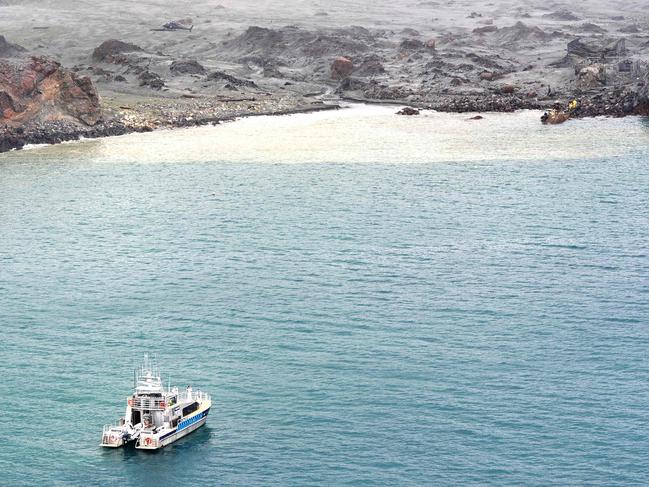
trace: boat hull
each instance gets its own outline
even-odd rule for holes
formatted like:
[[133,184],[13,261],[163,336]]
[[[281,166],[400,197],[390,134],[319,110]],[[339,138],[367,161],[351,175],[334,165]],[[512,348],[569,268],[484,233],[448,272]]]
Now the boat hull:
[[202,411],[190,418],[184,420],[174,431],[168,432],[163,432],[157,435],[145,435],[141,436],[136,444],[136,449],[149,450],[158,450],[186,436],[201,427],[206,423],[210,408],[205,409],[207,410]]

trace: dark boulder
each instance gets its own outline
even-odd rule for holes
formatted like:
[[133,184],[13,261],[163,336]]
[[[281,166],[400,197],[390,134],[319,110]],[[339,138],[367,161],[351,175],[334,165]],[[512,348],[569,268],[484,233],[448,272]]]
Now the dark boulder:
[[401,110],[397,112],[397,115],[407,115],[405,116],[419,115],[420,113],[421,112],[417,109],[412,107],[405,107],[401,109]]
[[401,41],[400,46],[399,46],[401,51],[410,51],[422,49],[424,47],[424,43],[417,39],[408,38]]
[[230,49],[236,49],[251,53],[266,53],[275,50],[284,43],[284,34],[282,31],[255,26],[250,26],[245,32],[236,38],[226,42],[226,46]]
[[284,76],[276,63],[269,61],[263,63],[263,69],[262,74],[264,78],[276,78],[280,79],[284,78]]
[[252,80],[241,79],[220,71],[216,71],[209,74],[206,78],[209,81],[222,81],[227,83],[232,86],[245,87],[256,88],[257,86]]
[[496,60],[499,56],[484,56],[471,52],[466,54],[466,57],[474,63],[488,70],[503,70],[504,68],[502,64]]
[[499,88],[499,92],[502,94],[512,94],[516,92],[517,91],[517,87],[515,85],[511,84],[504,84]]
[[162,89],[165,85],[164,80],[156,73],[152,72],[148,70],[144,70],[137,76],[140,81],[140,86],[144,86],[149,87],[153,89],[158,90]]
[[124,53],[137,52],[143,51],[140,47],[134,44],[121,41],[114,39],[105,41],[93,51],[92,59],[97,62],[103,62],[120,64],[125,61]]
[[173,75],[194,74],[206,74],[206,69],[198,61],[194,60],[178,60],[172,62],[170,66],[170,70]]
[[571,41],[567,45],[567,52],[569,56],[574,56],[582,58],[600,58],[626,55],[626,46],[625,39],[610,40],[606,43],[596,42],[585,43],[580,37]]
[[366,81],[353,77],[349,77],[342,80],[341,81],[336,89],[336,94],[342,94],[347,91],[362,91],[367,89],[369,85]]
[[567,50],[568,54],[580,57],[590,57],[597,56],[599,52],[598,49],[588,45],[579,38],[570,41],[567,45]]
[[380,58],[376,55],[372,55],[367,58],[363,60],[358,67],[354,72],[355,76],[375,76],[385,74],[386,72],[385,68],[382,63]]

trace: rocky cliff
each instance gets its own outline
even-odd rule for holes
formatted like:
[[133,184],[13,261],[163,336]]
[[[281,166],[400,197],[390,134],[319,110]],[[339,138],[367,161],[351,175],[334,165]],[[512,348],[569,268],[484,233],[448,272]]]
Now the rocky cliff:
[[25,60],[0,60],[0,123],[9,126],[19,126],[24,127],[59,121],[73,122],[87,126],[93,126],[101,119],[101,113],[98,95],[89,77],[81,77],[52,60],[40,57],[32,57]]

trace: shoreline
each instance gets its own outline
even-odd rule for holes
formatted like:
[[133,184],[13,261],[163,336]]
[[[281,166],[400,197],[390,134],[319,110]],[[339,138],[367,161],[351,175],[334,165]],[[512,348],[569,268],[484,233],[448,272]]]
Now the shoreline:
[[94,139],[125,135],[132,133],[141,133],[164,129],[172,129],[195,127],[233,122],[239,119],[263,116],[282,116],[296,114],[335,110],[342,109],[341,104],[323,104],[303,105],[299,104],[295,106],[265,111],[246,111],[224,115],[204,115],[194,112],[180,118],[163,120],[146,120],[140,123],[129,123],[124,120],[113,119],[105,122],[101,122],[93,127],[80,127],[77,123],[55,122],[34,129],[16,128],[8,128],[0,129],[0,153],[23,149],[26,146],[38,146],[53,145],[85,139]]
[[[564,6],[522,6],[516,10],[506,1],[440,5],[425,1],[384,9],[354,9],[345,4],[318,7],[317,12],[303,2],[269,7],[251,3],[244,6],[196,4],[175,8],[152,1],[139,3],[140,15],[133,15],[130,9],[116,9],[113,1],[90,5],[60,0],[55,8],[38,9],[36,0],[25,0],[0,7],[7,20],[0,36],[0,152],[20,148],[27,144],[52,144],[80,138],[95,138],[160,129],[215,124],[246,116],[277,115],[328,109],[322,106],[347,102],[416,108],[449,113],[507,113],[519,110],[554,110],[561,115],[550,121],[599,116],[649,115],[649,45],[646,41],[649,24],[639,21],[645,11],[618,1],[586,9],[569,3]],[[160,31],[163,20],[191,28]],[[27,18],[40,23],[29,27]],[[627,16],[617,15],[623,6]]]
[[[575,121],[564,127],[543,126],[538,122],[542,112],[531,110],[518,110],[512,113],[492,113],[476,119],[474,115],[422,110],[419,116],[401,116],[393,106],[345,103],[343,109],[276,117],[272,115],[239,118],[232,123],[186,127],[181,130],[167,128],[145,133],[133,133],[104,140],[69,141],[56,147],[32,146],[0,156],[0,162],[25,161],[33,164],[69,158],[104,163],[144,164],[166,162],[199,163],[203,161],[287,164],[304,163],[354,163],[386,165],[419,163],[488,161],[515,162],[542,160],[574,160],[576,153],[582,160],[633,152],[637,140],[646,134],[645,121],[637,117],[625,119],[595,118]],[[589,134],[596,135],[598,141],[589,140]],[[503,144],[503,135],[508,143]]]
[[[391,107],[414,107],[420,110],[429,110],[441,113],[475,113],[479,114],[512,113],[523,110],[542,111],[563,105],[559,100],[526,100],[513,96],[473,96],[443,96],[435,103],[412,102],[394,99],[371,99],[349,96],[342,96],[309,102],[303,99],[278,100],[272,97],[262,99],[252,99],[208,100],[199,96],[191,101],[198,102],[198,106],[182,108],[179,112],[176,104],[190,101],[182,98],[171,98],[164,100],[138,99],[133,107],[128,105],[128,100],[117,97],[103,103],[102,109],[109,117],[93,126],[84,126],[75,121],[54,121],[41,124],[35,127],[0,127],[0,153],[22,149],[26,146],[37,146],[52,145],[84,139],[95,139],[137,133],[151,132],[157,130],[195,127],[233,122],[239,119],[263,116],[278,116],[344,109],[346,103]],[[569,118],[576,119],[600,117],[619,118],[630,116],[644,117],[646,113],[634,112],[622,113],[608,105],[606,110],[583,110],[581,105]],[[255,103],[242,110],[238,104],[231,108],[228,103],[249,102]],[[117,115],[116,108],[121,110]],[[272,108],[263,105],[270,104]]]

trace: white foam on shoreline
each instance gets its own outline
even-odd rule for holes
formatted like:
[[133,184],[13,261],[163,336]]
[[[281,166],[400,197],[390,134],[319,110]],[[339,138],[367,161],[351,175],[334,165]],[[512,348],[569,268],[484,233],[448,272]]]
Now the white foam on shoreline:
[[569,159],[590,158],[614,155],[632,150],[640,136],[646,136],[647,128],[638,118],[574,120],[560,126],[544,126],[539,122],[540,111],[524,111],[513,113],[485,113],[482,120],[469,120],[474,114],[454,114],[424,111],[418,116],[396,116],[396,106],[351,104],[346,109],[279,116],[259,116],[240,119],[233,123],[132,134],[108,138],[73,141],[55,146],[28,146],[25,154],[13,153],[11,157],[42,158],[78,158],[102,163],[217,162],[300,163],[340,162],[373,163],[420,163],[456,161]]

